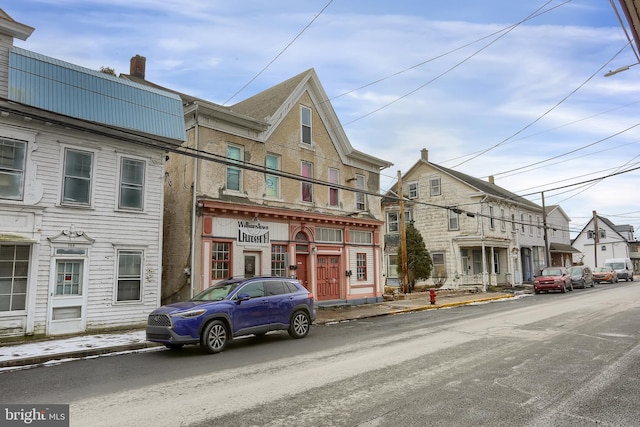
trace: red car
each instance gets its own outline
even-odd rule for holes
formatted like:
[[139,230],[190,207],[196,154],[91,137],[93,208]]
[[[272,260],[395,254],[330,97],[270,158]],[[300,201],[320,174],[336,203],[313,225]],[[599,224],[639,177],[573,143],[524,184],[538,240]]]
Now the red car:
[[542,270],[541,275],[534,278],[534,291],[537,295],[542,291],[559,291],[564,293],[568,290],[573,291],[571,275],[565,267],[549,267]]

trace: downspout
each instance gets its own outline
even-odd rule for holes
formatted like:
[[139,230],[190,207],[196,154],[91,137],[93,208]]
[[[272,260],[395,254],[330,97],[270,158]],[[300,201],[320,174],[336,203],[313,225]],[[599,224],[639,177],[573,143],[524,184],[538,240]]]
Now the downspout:
[[[190,263],[190,269],[191,273],[190,278],[190,297],[194,297],[194,278],[196,274],[195,267],[195,256],[196,234],[196,224],[197,202],[197,194],[198,160],[198,156],[193,156],[194,162],[192,192],[191,232]],[[194,148],[196,153],[199,153],[199,125],[198,121],[199,115],[198,107],[196,104],[195,117],[195,123],[194,130],[195,128]],[[198,271],[199,277],[201,277],[201,272]]]

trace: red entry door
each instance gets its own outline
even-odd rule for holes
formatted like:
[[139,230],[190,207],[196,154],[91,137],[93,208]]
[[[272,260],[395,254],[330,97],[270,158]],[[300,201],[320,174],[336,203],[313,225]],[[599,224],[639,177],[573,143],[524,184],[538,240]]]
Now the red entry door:
[[340,273],[339,264],[340,258],[337,256],[317,256],[317,296],[318,300],[331,300],[340,298]]
[[307,264],[308,254],[296,254],[296,267],[295,274],[298,280],[311,292],[311,288],[308,282],[307,269]]

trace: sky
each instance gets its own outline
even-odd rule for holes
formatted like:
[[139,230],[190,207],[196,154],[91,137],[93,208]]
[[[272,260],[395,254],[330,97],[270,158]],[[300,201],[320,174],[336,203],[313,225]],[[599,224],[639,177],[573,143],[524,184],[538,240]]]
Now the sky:
[[[146,79],[154,83],[222,105],[234,104],[313,67],[354,149],[394,163],[381,172],[381,192],[387,191],[396,180],[398,171],[404,173],[419,160],[421,149],[427,148],[430,162],[483,179],[493,176],[496,184],[541,205],[559,205],[570,218],[572,238],[591,220],[594,211],[618,225],[631,224],[640,233],[640,199],[638,195],[640,155],[640,67],[634,67],[639,61],[613,6],[607,0],[458,0],[449,2],[404,0],[247,0],[240,2],[213,0],[19,0],[1,6],[13,19],[36,29],[26,41],[16,40],[16,46],[91,69],[109,68],[128,75],[130,58],[136,55],[146,56]],[[630,64],[629,70],[607,77],[604,73]]]

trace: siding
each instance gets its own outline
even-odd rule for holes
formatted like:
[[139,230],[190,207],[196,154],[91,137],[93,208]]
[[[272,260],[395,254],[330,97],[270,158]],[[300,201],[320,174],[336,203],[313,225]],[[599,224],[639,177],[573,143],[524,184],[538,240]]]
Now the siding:
[[[41,127],[36,140],[37,149],[31,153],[31,164],[38,168],[34,177],[44,188],[42,199],[36,204],[46,210],[42,220],[39,258],[31,261],[38,263],[34,319],[34,333],[44,333],[46,326],[49,292],[52,246],[48,239],[72,227],[83,231],[95,241],[89,248],[89,258],[84,268],[89,268],[88,281],[84,286],[88,296],[86,318],[88,330],[115,327],[121,327],[144,323],[149,312],[158,305],[160,288],[160,239],[162,224],[162,208],[164,177],[162,152],[122,142],[113,142],[106,138],[66,131],[59,128]],[[91,209],[60,206],[59,201],[61,182],[62,152],[64,144],[79,149],[97,149],[93,167],[95,191]],[[118,153],[146,159],[145,202],[145,212],[132,213],[115,210],[118,178]],[[122,245],[144,249],[144,264],[142,294],[142,302],[115,304],[115,276],[116,250]]]

